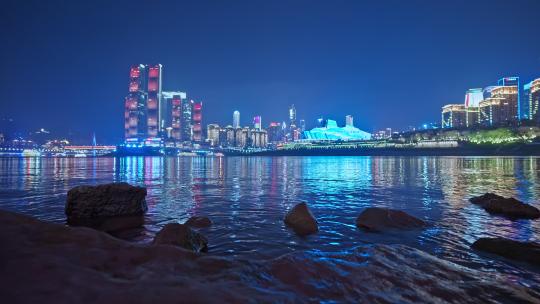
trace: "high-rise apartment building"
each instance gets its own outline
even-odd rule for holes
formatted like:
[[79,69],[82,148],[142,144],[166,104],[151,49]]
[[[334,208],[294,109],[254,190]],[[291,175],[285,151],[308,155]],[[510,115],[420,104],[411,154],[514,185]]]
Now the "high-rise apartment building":
[[171,102],[172,113],[171,114],[172,118],[171,119],[171,126],[172,130],[171,132],[171,136],[174,140],[179,141],[181,140],[181,128],[182,106],[182,100],[181,95],[173,95]]
[[295,104],[292,104],[289,109],[289,127],[292,129],[296,127],[297,126],[296,119],[296,109],[294,105]]
[[202,102],[193,102],[192,111],[192,126],[193,130],[192,132],[193,136],[192,137],[192,141],[199,143],[203,141],[202,134]]
[[[522,108],[520,77],[504,77],[498,80],[497,87],[516,87],[512,94],[515,94],[515,102],[511,101],[516,104],[510,106],[515,108],[515,119],[508,119],[508,121],[517,121],[521,120],[525,113]],[[499,97],[501,96],[494,96],[492,90],[492,97]],[[499,90],[494,93],[500,93],[500,88]],[[499,88],[494,88],[497,89]],[[505,98],[507,97],[502,97]]]
[[253,119],[253,121],[254,129],[259,130],[263,129],[262,128],[262,120],[261,116],[255,116]]
[[[170,127],[172,132],[173,129],[178,129],[173,126],[173,118],[175,112],[177,116],[181,112],[181,108],[180,110],[182,100],[185,100],[187,96],[185,92],[177,91],[162,91],[161,105],[160,106],[161,118],[159,123],[160,125],[161,134],[163,134],[163,131]],[[179,115],[175,118],[177,119],[178,127],[179,129]],[[176,105],[172,104],[176,102]],[[180,103],[177,102],[180,101]]]
[[125,99],[125,139],[141,139],[146,137],[146,104],[147,96],[146,85],[147,67],[141,64],[131,66],[129,76],[129,92]]
[[513,124],[517,123],[520,119],[519,92],[517,85],[506,85],[504,86],[499,86],[492,89],[491,94],[492,98],[497,98],[501,99],[500,108],[500,117],[499,124]]
[[187,141],[191,141],[192,139],[192,116],[193,100],[185,100],[181,103],[181,107],[180,130],[180,140],[185,142]]
[[147,88],[148,92],[147,105],[146,109],[147,111],[147,133],[148,137],[157,137],[159,132],[161,131],[159,122],[161,121],[162,112],[160,107],[162,103],[161,99],[162,81],[162,67],[161,63],[156,65],[150,66],[148,68],[148,83]]
[[282,137],[281,127],[280,123],[276,122],[271,122],[269,126],[267,128],[267,138],[268,142],[275,143],[281,141]]

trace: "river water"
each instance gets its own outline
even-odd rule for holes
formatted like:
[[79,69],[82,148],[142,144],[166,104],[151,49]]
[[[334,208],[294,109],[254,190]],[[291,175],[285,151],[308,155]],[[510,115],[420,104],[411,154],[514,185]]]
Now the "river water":
[[[305,251],[327,253],[342,252],[363,244],[401,244],[421,250],[442,259],[485,273],[500,273],[505,280],[535,290],[540,290],[540,270],[531,266],[476,252],[469,247],[477,238],[498,236],[523,241],[540,241],[540,220],[512,220],[487,214],[484,210],[468,202],[468,198],[488,192],[514,197],[540,208],[540,158],[530,157],[232,157],[213,158],[195,157],[164,158],[160,157],[127,157],[123,158],[0,158],[0,208],[20,212],[48,221],[65,223],[64,208],[67,191],[74,186],[122,181],[146,187],[148,191],[147,200],[149,208],[144,229],[136,230],[121,236],[137,242],[148,242],[164,224],[172,222],[182,223],[192,215],[209,216],[214,223],[212,227],[200,230],[209,238],[209,253],[239,258],[258,260],[270,259],[295,251]],[[411,232],[367,233],[355,228],[355,219],[363,209],[371,206],[386,207],[403,210],[428,222],[428,228]],[[299,202],[307,202],[319,223],[319,233],[305,238],[299,238],[283,225],[285,212]]]

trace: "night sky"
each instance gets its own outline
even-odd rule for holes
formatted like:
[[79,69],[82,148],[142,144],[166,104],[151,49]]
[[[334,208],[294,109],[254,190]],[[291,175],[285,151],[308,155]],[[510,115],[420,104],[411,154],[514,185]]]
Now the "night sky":
[[262,115],[264,127],[271,121],[286,120],[288,105],[296,104],[299,119],[304,118],[310,127],[321,114],[344,125],[344,115],[352,114],[358,127],[368,131],[389,127],[402,129],[440,120],[440,109],[446,103],[462,103],[466,88],[491,86],[502,76],[520,76],[524,82],[540,76],[540,1],[314,1],[195,1],[183,3],[175,1],[26,1],[2,1],[1,18],[1,63],[0,118],[14,118],[18,130],[49,129],[59,136],[68,136],[89,142],[94,131],[100,143],[118,143],[123,137],[123,99],[127,92],[129,65],[139,63],[163,63],[163,90],[185,90],[189,97],[204,102],[203,123],[232,124],[232,111],[240,110],[242,125],[251,124],[253,115]]

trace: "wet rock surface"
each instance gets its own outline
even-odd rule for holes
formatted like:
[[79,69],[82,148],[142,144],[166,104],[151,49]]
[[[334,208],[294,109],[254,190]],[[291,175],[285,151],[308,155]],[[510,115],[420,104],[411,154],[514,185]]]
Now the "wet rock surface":
[[292,208],[286,215],[284,220],[285,224],[293,229],[296,234],[303,236],[316,233],[318,230],[318,224],[315,218],[309,209],[306,203],[299,203]]
[[204,228],[209,227],[212,225],[212,221],[207,217],[199,216],[192,216],[194,217],[190,217],[185,223],[185,225],[186,225],[197,228]]
[[126,183],[111,183],[95,186],[77,186],[68,191],[65,208],[65,212],[68,224],[79,226],[86,226],[105,231],[114,231],[141,226],[144,222],[143,216],[147,210],[145,198],[147,193],[145,188],[133,186]]
[[372,208],[367,208],[357,217],[356,222],[357,227],[368,231],[379,232],[390,229],[415,229],[425,227],[425,222],[403,211],[385,208],[371,207]]
[[502,256],[506,258],[529,263],[540,266],[540,244],[532,242],[524,242],[516,241],[504,238],[480,238],[472,244],[471,248]]
[[514,198],[507,198],[491,193],[487,193],[483,195],[471,198],[469,200],[471,203],[479,205],[489,213],[503,215],[510,218],[521,219],[519,218],[528,219],[533,219],[540,218],[540,210],[530,205],[524,203]]
[[365,245],[347,252],[325,253],[318,251],[299,251],[269,260],[241,260],[194,253],[175,246],[158,246],[138,245],[116,239],[105,233],[83,227],[71,227],[43,222],[10,212],[0,211],[0,241],[3,247],[1,251],[0,298],[6,303],[209,303],[281,302],[286,303],[334,302],[377,303],[471,303],[495,302],[504,303],[536,303],[540,295],[537,291],[500,279],[495,275],[469,269],[437,258],[421,251],[403,245]]
[[191,251],[196,252],[206,252],[208,249],[208,240],[201,234],[192,230],[187,224],[170,223],[165,225],[156,235],[153,241],[153,245],[171,245],[178,246]]

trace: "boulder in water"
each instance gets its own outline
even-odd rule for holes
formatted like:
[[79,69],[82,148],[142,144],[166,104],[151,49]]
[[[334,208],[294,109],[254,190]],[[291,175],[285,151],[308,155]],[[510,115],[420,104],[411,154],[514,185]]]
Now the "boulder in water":
[[470,198],[469,201],[480,206],[488,212],[494,214],[498,214],[506,216],[510,218],[521,219],[535,219],[540,217],[540,210],[530,205],[524,203],[514,198],[507,198],[491,193],[487,193],[481,196]]
[[478,250],[496,254],[507,258],[530,263],[540,266],[540,244],[532,242],[524,242],[516,241],[504,238],[480,238],[472,244],[471,248]]
[[303,236],[315,233],[318,231],[318,224],[315,218],[309,209],[306,203],[299,203],[292,208],[286,215],[284,221],[286,225],[290,227],[294,230],[297,235]]
[[203,235],[192,230],[188,225],[175,223],[171,223],[165,225],[156,235],[153,241],[153,245],[171,245],[178,246],[191,251],[198,252],[205,252],[209,249],[207,248],[208,243],[207,239]]
[[204,228],[209,227],[212,225],[212,221],[207,217],[199,216],[192,216],[185,222],[185,226],[186,225],[197,228]]
[[147,210],[146,200],[146,188],[133,186],[126,183],[111,183],[95,186],[77,186],[68,191],[65,209],[68,224],[72,225],[89,226],[100,230],[109,231],[114,231],[141,226],[144,222],[143,216]]
[[371,207],[364,210],[356,219],[356,227],[371,231],[381,231],[389,229],[413,229],[425,226],[425,222],[402,211],[385,208]]

